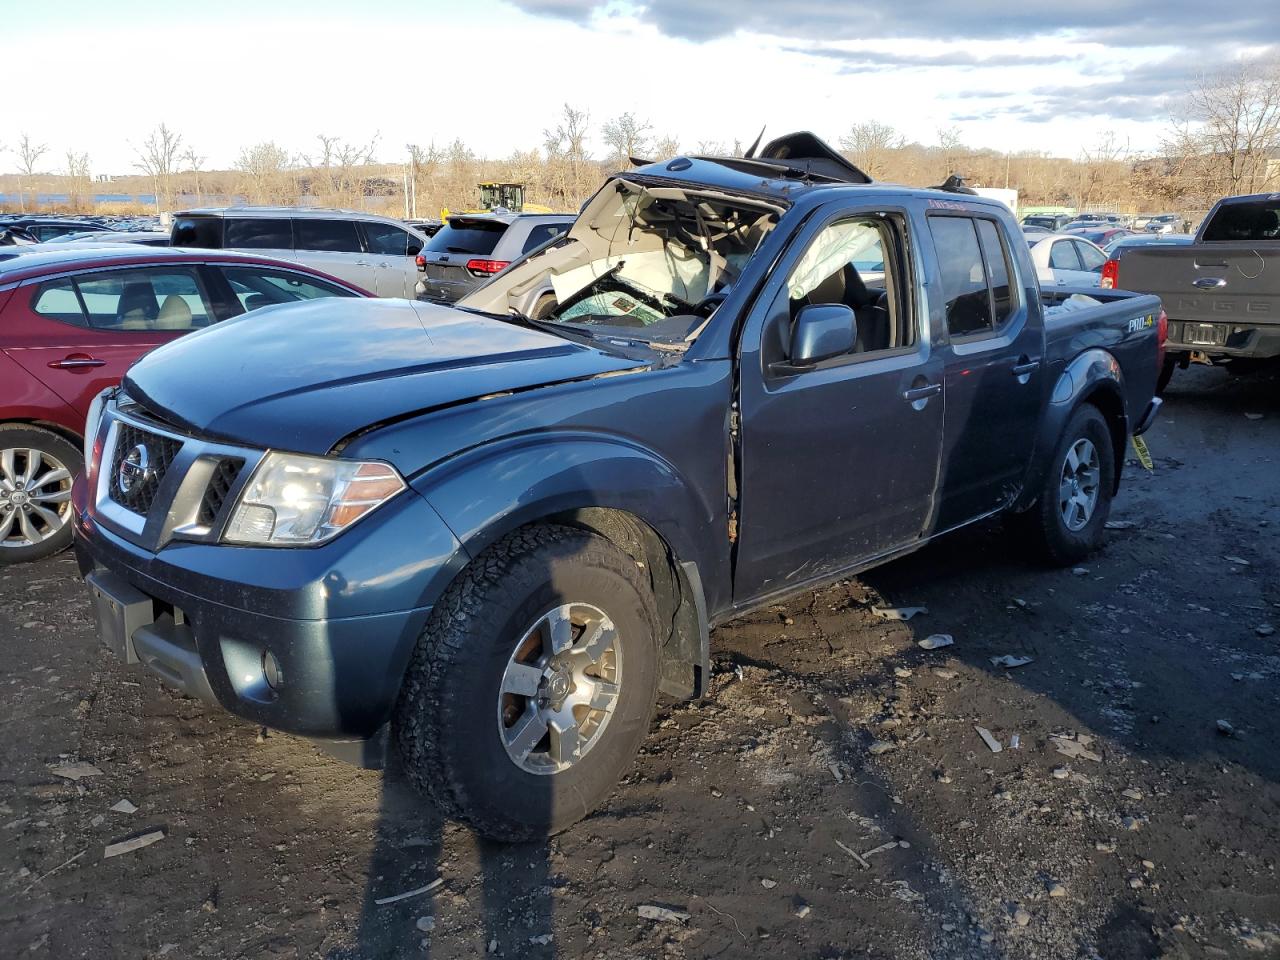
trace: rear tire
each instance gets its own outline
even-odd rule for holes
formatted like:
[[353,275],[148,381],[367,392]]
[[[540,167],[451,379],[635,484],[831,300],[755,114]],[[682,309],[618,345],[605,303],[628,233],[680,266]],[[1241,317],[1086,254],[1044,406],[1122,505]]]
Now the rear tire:
[[487,548],[452,583],[434,609],[410,663],[394,717],[395,740],[411,783],[433,799],[444,814],[464,821],[491,838],[512,841],[538,839],[559,832],[587,815],[613,790],[647,734],[656,699],[658,672],[658,620],[653,596],[635,561],[607,540],[574,528],[547,525],[523,528]]
[[1102,545],[1115,482],[1115,460],[1110,427],[1100,411],[1090,404],[1084,404],[1072,414],[1053,453],[1039,497],[1029,510],[1014,517],[1013,522],[1039,557],[1056,567],[1080,562]]
[[42,428],[23,424],[0,424],[0,566],[38,560],[54,555],[70,545],[72,537],[70,493],[73,478],[83,470],[82,452],[62,436]]
[[1177,361],[1173,359],[1165,359],[1161,369],[1158,375],[1155,391],[1156,396],[1162,396],[1170,382],[1178,365]]
[[555,295],[549,293],[543,295],[537,300],[533,309],[532,319],[539,320],[547,319],[555,308],[558,306],[558,301]]

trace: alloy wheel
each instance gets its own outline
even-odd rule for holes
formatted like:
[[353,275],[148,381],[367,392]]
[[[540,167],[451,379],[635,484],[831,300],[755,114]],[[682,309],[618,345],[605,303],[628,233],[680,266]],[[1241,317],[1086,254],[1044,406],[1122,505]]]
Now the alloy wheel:
[[1061,515],[1068,530],[1075,532],[1084,528],[1092,518],[1098,502],[1100,489],[1100,470],[1098,453],[1092,441],[1086,438],[1080,438],[1069,448],[1062,467],[1059,498]]
[[535,774],[561,773],[580,761],[599,741],[617,705],[623,668],[621,639],[613,622],[601,609],[587,603],[567,603],[544,613],[525,631],[510,658],[501,681],[497,708],[499,732],[510,759],[523,771]]
[[70,519],[72,475],[66,466],[47,452],[29,448],[0,449],[0,550],[29,547],[47,540],[64,528]]

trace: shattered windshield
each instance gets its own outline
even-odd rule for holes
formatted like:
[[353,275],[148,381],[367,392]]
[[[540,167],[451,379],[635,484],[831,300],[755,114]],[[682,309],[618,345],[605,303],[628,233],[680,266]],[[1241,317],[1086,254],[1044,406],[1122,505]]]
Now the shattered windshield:
[[[714,192],[672,187],[652,187],[619,179],[594,198],[562,241],[499,278],[467,300],[465,305],[493,311],[536,315],[536,321],[593,336],[609,336],[682,347],[692,342],[738,279],[752,255],[775,224],[783,208]],[[536,297],[537,311],[526,308]]]

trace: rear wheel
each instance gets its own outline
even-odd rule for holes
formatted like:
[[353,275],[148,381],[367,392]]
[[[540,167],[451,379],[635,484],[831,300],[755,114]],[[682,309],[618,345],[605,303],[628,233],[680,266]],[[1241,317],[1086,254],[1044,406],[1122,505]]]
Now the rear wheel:
[[532,317],[536,320],[540,320],[547,319],[558,304],[558,300],[554,294],[548,293],[539,297],[534,306]]
[[63,437],[41,428],[22,424],[0,424],[0,565],[36,560],[50,556],[66,548],[71,543],[71,487],[75,475],[83,469],[81,452]]
[[1155,392],[1157,396],[1163,395],[1178,365],[1177,359],[1166,358],[1158,375]]
[[434,799],[445,814],[467,821],[485,835],[504,840],[534,839],[556,833],[590,813],[612,791],[646,735],[656,699],[658,658],[657,619],[652,593],[634,560],[607,540],[590,533],[559,526],[534,526],[515,533],[482,552],[448,589],[436,607],[411,661],[395,716],[396,740],[410,780]]
[[1073,412],[1054,451],[1039,498],[1030,510],[1013,518],[1038,554],[1052,564],[1063,565],[1079,562],[1101,546],[1110,509],[1115,475],[1115,465],[1110,427],[1097,407],[1087,404]]

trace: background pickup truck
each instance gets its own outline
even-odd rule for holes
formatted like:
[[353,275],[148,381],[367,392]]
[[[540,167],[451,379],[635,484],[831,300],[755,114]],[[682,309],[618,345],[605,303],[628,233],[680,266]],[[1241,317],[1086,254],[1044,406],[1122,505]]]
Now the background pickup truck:
[[[1163,322],[1157,298],[1111,292],[1089,306],[1059,290],[1043,300],[1021,231],[1001,203],[959,194],[874,184],[810,134],[776,140],[755,158],[676,158],[611,178],[563,238],[532,253],[454,307],[403,301],[330,301],[277,307],[200,332],[150,354],[90,413],[90,466],[73,491],[76,543],[104,642],[121,658],[254,722],[312,737],[367,763],[394,741],[408,776],[447,812],[498,838],[525,838],[559,830],[591,811],[610,791],[645,737],[657,695],[699,696],[709,683],[709,628],[754,608],[908,553],[950,530],[1002,512],[1049,561],[1070,564],[1099,545],[1129,438],[1152,422]],[[549,281],[557,301],[535,321],[514,308]]]
[[1217,203],[1203,222],[1192,244],[1141,248],[1130,251],[1118,263],[1117,288],[1150,293],[1160,296],[1169,317],[1169,344],[1159,389],[1163,389],[1177,366],[1185,367],[1190,362],[1229,362],[1236,368],[1280,357],[1280,193],[1223,198]]

